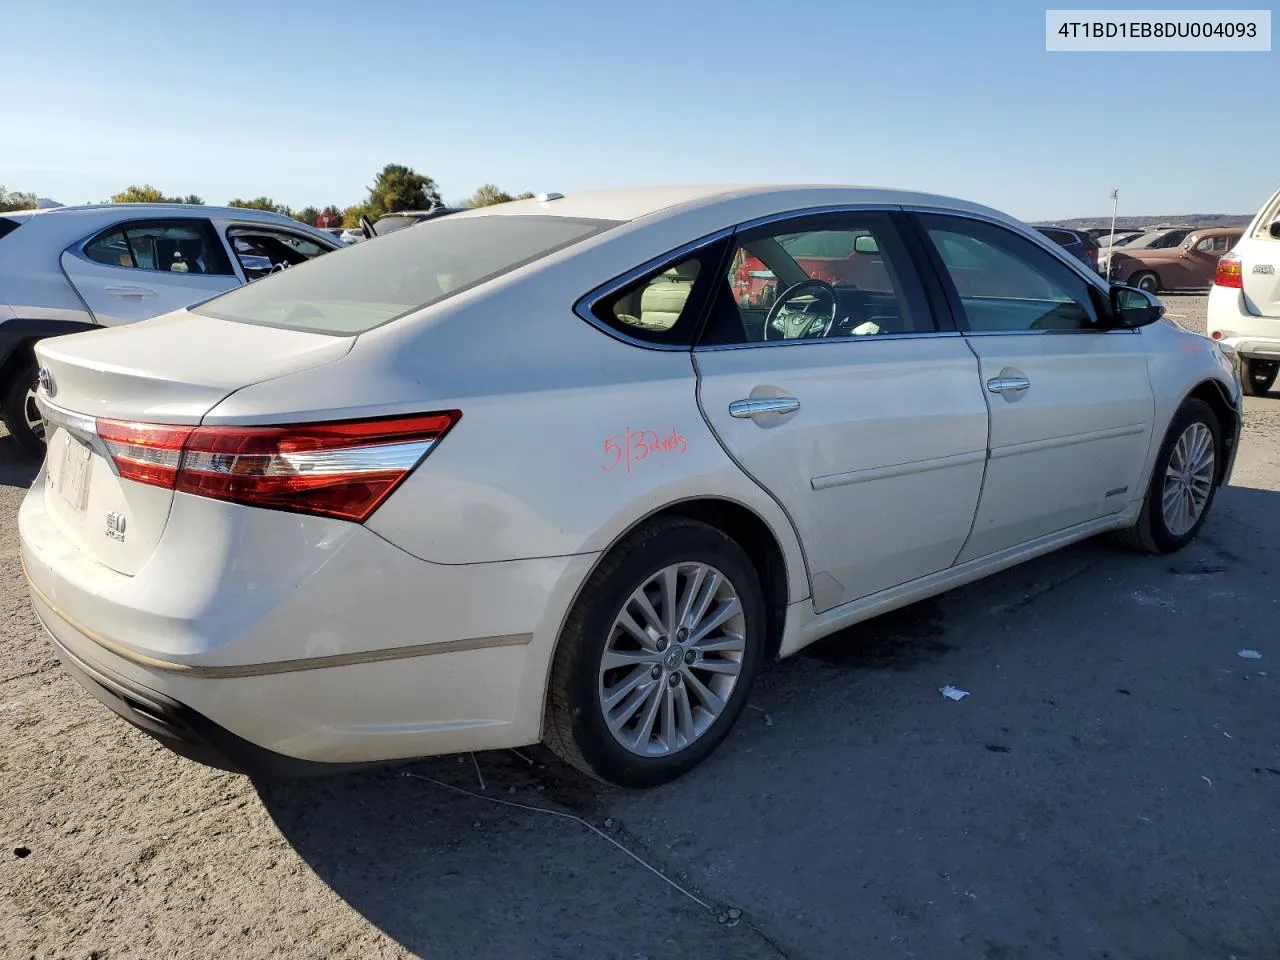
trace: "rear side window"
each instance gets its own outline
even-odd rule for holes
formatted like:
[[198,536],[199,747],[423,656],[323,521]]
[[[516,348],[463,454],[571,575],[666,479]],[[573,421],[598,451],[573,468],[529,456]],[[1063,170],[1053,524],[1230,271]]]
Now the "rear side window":
[[518,268],[614,226],[616,222],[548,216],[448,217],[425,222],[411,230],[401,230],[289,268],[205,302],[193,312],[228,320],[338,335],[362,333]]
[[202,220],[179,221],[141,221],[119,225],[100,234],[84,245],[83,253],[88,259],[105,265],[171,273],[210,275],[232,275],[231,265],[210,224]]
[[21,224],[21,222],[10,218],[0,218],[0,239],[15,231]]

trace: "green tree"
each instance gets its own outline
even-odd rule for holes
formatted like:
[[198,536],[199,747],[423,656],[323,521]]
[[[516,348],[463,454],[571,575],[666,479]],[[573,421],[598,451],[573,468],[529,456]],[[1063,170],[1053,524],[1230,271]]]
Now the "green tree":
[[332,204],[325,206],[321,212],[321,215],[330,216],[337,218],[341,220],[344,216],[344,212],[343,209],[335,205]]
[[111,196],[111,203],[165,203],[176,202],[176,198],[166,197],[160,190],[149,184],[142,185],[132,185],[122,191]]
[[320,210],[313,206],[307,206],[293,213],[294,218],[305,224],[314,226],[317,219],[320,215]]
[[515,199],[512,195],[502,190],[493,184],[484,184],[464,203],[468,207],[480,207],[508,202]]
[[254,209],[278,213],[288,216],[292,216],[292,210],[286,205],[278,204],[270,198],[263,196],[248,200],[236,198],[229,201],[227,206],[248,209]]
[[362,215],[368,215],[371,220],[375,219],[371,213],[370,209],[367,204],[357,204],[345,208],[342,212],[342,223],[344,227],[353,229],[358,227],[360,219]]
[[418,173],[411,168],[396,164],[387,164],[376,178],[374,184],[370,186],[366,206],[371,219],[396,210],[417,209],[427,209],[442,204],[437,185],[432,178]]
[[149,184],[133,185],[121,192],[111,196],[111,203],[163,203],[204,205],[204,200],[197,195],[191,194],[184,197],[164,195],[162,191]]
[[531,199],[536,196],[534,192],[530,191],[526,191],[519,194],[514,198],[518,200]]
[[0,184],[0,212],[31,209],[36,207],[36,198],[34,194],[15,191],[7,191],[4,186]]

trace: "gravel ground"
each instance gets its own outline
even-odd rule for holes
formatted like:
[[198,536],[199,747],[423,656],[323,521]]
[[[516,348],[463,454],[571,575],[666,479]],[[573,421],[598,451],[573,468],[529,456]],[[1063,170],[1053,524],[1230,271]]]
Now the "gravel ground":
[[[536,750],[436,759],[396,769],[310,781],[255,783],[180,760],[115,718],[62,674],[26,603],[12,519],[34,466],[0,438],[0,628],[0,956],[5,958],[300,957],[551,957],[1166,958],[1275,960],[1280,939],[1280,739],[1275,722],[1280,646],[1272,643],[1280,572],[1280,398],[1249,399],[1245,437],[1233,486],[1222,493],[1200,539],[1174,558],[1135,557],[1100,541],[1085,543],[846,632],[777,667],[761,683],[739,729],[706,767],[677,783],[642,795],[598,787]],[[1167,297],[1174,319],[1203,330],[1203,297]],[[937,695],[950,682],[972,693],[957,703]]]

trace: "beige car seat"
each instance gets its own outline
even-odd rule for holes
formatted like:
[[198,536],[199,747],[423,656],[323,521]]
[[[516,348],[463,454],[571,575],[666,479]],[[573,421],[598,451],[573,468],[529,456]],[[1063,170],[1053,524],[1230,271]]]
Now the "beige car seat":
[[[634,292],[618,304],[617,316],[623,321],[645,329],[668,330],[676,323],[687,301],[698,273],[699,261],[694,258],[674,266],[655,277],[639,291]],[[638,307],[638,317],[634,312]]]

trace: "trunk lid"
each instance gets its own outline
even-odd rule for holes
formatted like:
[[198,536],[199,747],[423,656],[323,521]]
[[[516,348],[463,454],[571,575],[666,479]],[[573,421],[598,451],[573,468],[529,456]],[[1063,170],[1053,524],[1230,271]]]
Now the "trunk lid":
[[68,549],[79,549],[118,573],[133,575],[149,560],[166,526],[174,491],[119,477],[96,427],[97,418],[148,423],[197,425],[208,411],[238,389],[341,359],[351,348],[355,338],[236,323],[181,311],[137,324],[42,340],[35,349],[42,376],[39,399],[47,420],[45,509],[67,540]]
[[1235,251],[1240,259],[1242,287],[1248,309],[1257,315],[1280,319],[1280,240],[1263,235],[1256,235],[1238,244]]

